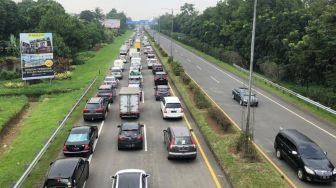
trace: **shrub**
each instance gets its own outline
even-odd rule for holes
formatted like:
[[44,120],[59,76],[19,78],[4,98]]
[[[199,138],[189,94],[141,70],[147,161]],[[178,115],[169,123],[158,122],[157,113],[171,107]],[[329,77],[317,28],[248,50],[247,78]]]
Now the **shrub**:
[[168,61],[168,63],[172,63],[173,61],[173,57],[171,56],[169,56]]
[[174,62],[171,63],[172,67],[172,68],[174,75],[179,76],[180,76],[181,72],[184,72],[184,70],[180,63],[174,61]]
[[197,86],[197,89],[194,89],[193,95],[194,97],[194,101],[197,107],[197,108],[202,109],[208,108],[212,105],[211,104],[209,101],[200,89]]
[[231,124],[231,123],[227,118],[217,106],[212,106],[212,107],[208,109],[208,113],[211,118],[219,125],[221,126],[224,131],[228,131]]
[[235,143],[234,148],[237,153],[241,153],[241,156],[249,161],[253,162],[258,161],[260,160],[257,152],[255,147],[252,143],[251,140],[248,139],[245,132],[241,132]]
[[82,52],[77,54],[74,58],[72,64],[73,65],[79,65],[83,64],[91,58],[95,56],[95,53],[91,51],[85,51],[87,52]]
[[10,80],[15,79],[20,77],[20,74],[14,71],[10,71],[2,70],[0,73],[0,80]]
[[5,87],[10,88],[19,88],[24,87],[24,82],[6,82],[4,85]]
[[55,79],[58,80],[62,80],[71,79],[71,77],[72,75],[70,71],[67,71],[63,73],[58,73],[55,75]]
[[189,84],[191,80],[189,76],[184,72],[183,71],[180,75],[182,82],[186,85],[188,85]]

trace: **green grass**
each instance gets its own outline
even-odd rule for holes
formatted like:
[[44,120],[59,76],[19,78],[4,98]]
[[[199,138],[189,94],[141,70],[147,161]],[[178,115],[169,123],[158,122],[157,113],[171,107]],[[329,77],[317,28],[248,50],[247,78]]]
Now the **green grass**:
[[[70,92],[47,95],[43,95],[39,100],[38,104],[32,110],[30,117],[25,120],[21,131],[12,144],[10,148],[0,159],[1,168],[0,169],[0,187],[9,187],[15,182],[16,182],[23,173],[26,165],[27,165],[31,162],[55,129],[58,127],[60,122],[71,108],[92,79],[97,75],[99,69],[102,71],[96,83],[86,97],[92,96],[103,79],[116,56],[119,54],[120,45],[130,36],[131,32],[127,32],[127,33],[116,39],[113,44],[108,45],[96,53],[95,57],[91,59],[83,65],[76,69],[76,73],[73,74],[73,79],[67,82],[68,87],[77,88]],[[50,161],[54,160],[59,153],[66,136],[68,132],[67,131],[79,118],[86,100],[83,100],[80,105],[75,111],[64,128],[57,137],[45,155],[37,166],[33,171],[31,175],[25,183],[23,187],[41,187],[41,182],[48,169]],[[60,83],[59,87],[64,87]],[[72,86],[71,84],[77,84],[76,86]]]
[[11,97],[0,97],[0,133],[4,127],[5,127],[7,123],[19,113],[20,113],[23,108],[28,104],[28,98],[24,96],[15,96]]
[[[255,78],[255,82],[257,85],[271,93],[276,95],[284,100],[297,106],[311,113],[320,118],[328,121],[335,126],[336,126],[336,116],[328,112],[309,104],[302,100],[283,92],[280,90],[267,84],[259,79]],[[219,60],[213,57],[190,46],[184,44],[174,39],[173,39],[176,43],[192,52],[206,60],[218,66],[238,75],[246,79],[248,78],[248,75],[244,72],[242,72],[233,66],[229,64]],[[170,38],[171,37],[164,35],[168,38]]]
[[[231,181],[234,187],[251,187],[255,188],[264,187],[290,187],[290,186],[271,165],[266,159],[261,156],[260,155],[261,161],[253,163],[240,160],[231,153],[233,147],[239,136],[239,131],[233,131],[224,135],[220,135],[215,132],[211,127],[209,127],[206,118],[206,112],[198,109],[195,104],[189,96],[187,86],[183,84],[179,77],[173,75],[170,67],[167,62],[168,58],[164,58],[159,55],[159,57],[163,63],[171,79],[178,90],[179,94],[182,96],[183,100],[197,123],[203,134],[207,140],[215,154],[218,158],[223,166],[223,167],[228,174]],[[157,52],[159,50],[155,49]]]

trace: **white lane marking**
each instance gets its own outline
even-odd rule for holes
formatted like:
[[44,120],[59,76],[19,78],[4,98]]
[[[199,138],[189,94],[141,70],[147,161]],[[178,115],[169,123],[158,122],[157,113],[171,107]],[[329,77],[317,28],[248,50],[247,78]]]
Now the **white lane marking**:
[[217,79],[212,76],[210,76],[211,79],[218,83],[220,83]]
[[83,185],[83,188],[85,188],[86,184],[86,180]]
[[145,103],[144,92],[143,90],[142,93],[142,103]]
[[196,67],[200,70],[202,70],[202,68],[201,67],[197,65]]
[[[102,122],[99,129],[98,133],[98,137],[95,142],[93,146],[93,151],[95,151],[96,146],[98,142],[102,129],[104,125],[104,121],[102,121]],[[89,157],[88,160],[90,164],[91,161],[93,156],[93,152]]]
[[[296,116],[308,123],[312,125],[323,132],[327,134],[333,138],[336,139],[336,136],[330,133],[324,129],[320,127],[314,123],[305,118],[291,110],[277,102],[266,95],[255,89],[252,89],[256,92],[269,100],[273,102],[284,109]],[[248,85],[244,83],[240,80],[225,72],[217,67],[211,63],[208,62],[202,58],[187,50],[181,47],[179,48],[183,49],[186,52],[190,54],[195,57],[196,57],[212,67],[226,75],[232,79],[245,86],[247,86]]]
[[147,148],[147,137],[146,130],[146,126],[145,123],[143,129],[144,127],[144,134],[145,140],[144,138],[145,144],[145,151],[147,152],[148,151]]

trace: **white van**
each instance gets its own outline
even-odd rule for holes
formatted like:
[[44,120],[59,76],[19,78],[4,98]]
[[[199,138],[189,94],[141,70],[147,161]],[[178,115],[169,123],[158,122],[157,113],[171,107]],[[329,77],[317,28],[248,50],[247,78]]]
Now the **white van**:
[[131,60],[131,67],[134,67],[136,69],[142,69],[141,62],[141,58],[139,57],[133,57]]
[[120,67],[120,68],[123,72],[124,68],[124,61],[121,59],[116,59],[114,62],[114,67]]
[[161,102],[161,108],[163,119],[170,118],[183,118],[184,113],[183,110],[180,100],[179,101],[178,97],[164,97]]
[[121,79],[123,78],[122,71],[120,67],[112,67],[110,73],[111,71],[111,75],[120,80]]

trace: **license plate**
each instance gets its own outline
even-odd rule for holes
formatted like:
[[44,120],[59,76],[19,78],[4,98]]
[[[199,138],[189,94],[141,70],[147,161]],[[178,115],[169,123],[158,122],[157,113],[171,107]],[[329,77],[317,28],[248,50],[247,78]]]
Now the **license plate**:
[[176,111],[171,111],[171,113],[176,113]]
[[134,147],[136,145],[132,144],[127,144],[126,147]]

